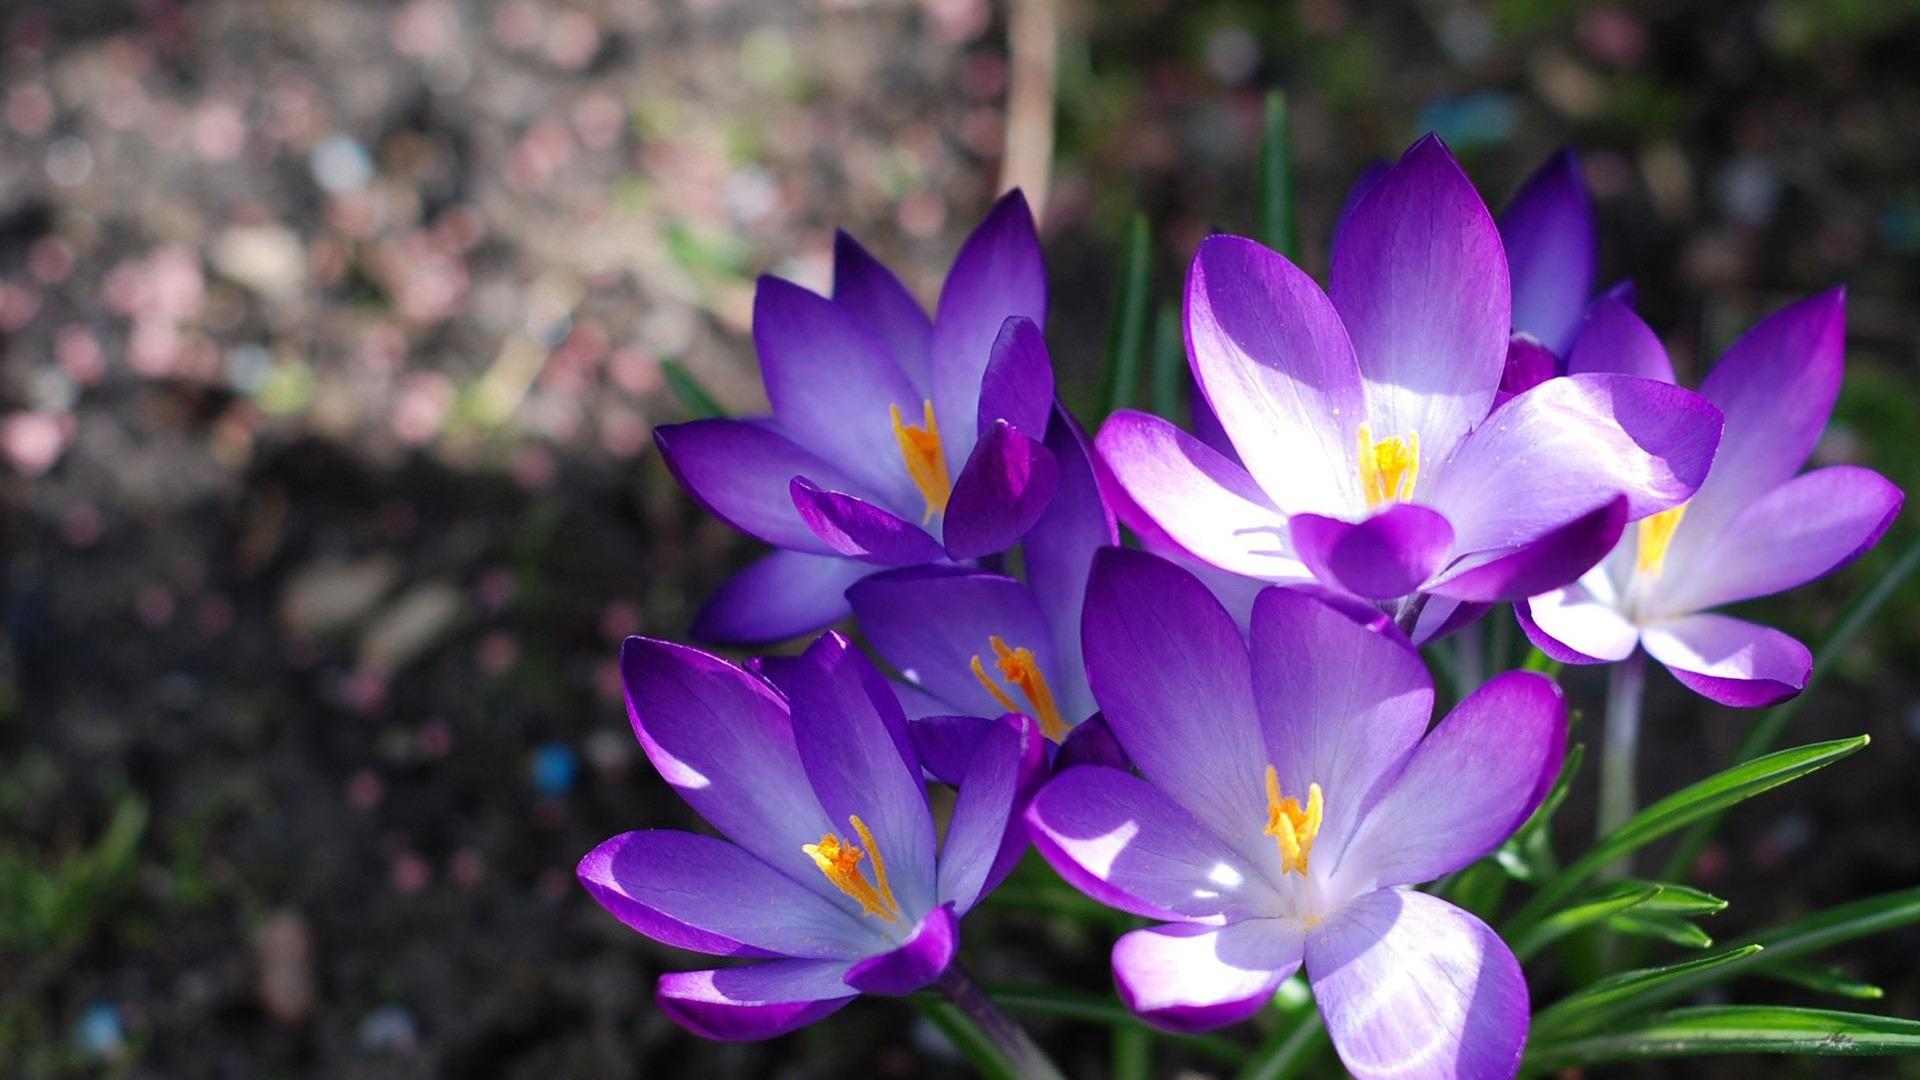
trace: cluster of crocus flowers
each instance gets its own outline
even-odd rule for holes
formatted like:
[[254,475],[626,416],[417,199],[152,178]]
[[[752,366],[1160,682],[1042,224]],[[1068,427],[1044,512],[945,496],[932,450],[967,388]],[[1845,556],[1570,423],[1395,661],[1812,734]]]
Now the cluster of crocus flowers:
[[[1676,386],[1666,355],[1620,285],[1594,296],[1593,210],[1568,153],[1539,170],[1496,222],[1443,145],[1430,136],[1359,186],[1337,228],[1328,287],[1252,240],[1217,235],[1200,244],[1186,283],[1185,333],[1196,393],[1193,434],[1147,413],[1117,412],[1091,443],[1058,400],[1042,326],[1046,289],[1032,220],[1018,194],[1003,199],[962,247],[930,319],[887,269],[842,235],[831,298],[763,279],[753,326],[773,416],[672,425],[658,431],[663,456],[695,499],[776,550],[723,587],[695,624],[698,636],[742,644],[809,633],[850,615],[887,674],[848,639],[830,631],[799,655],[733,663],[682,645],[631,638],[621,657],[630,717],[653,766],[722,837],[648,830],[610,839],[580,865],[581,880],[616,917],[662,943],[747,962],[661,978],[660,1006],[692,1032],[718,1039],[767,1038],[821,1018],[858,995],[953,989],[959,922],[1033,845],[1063,879],[1101,903],[1156,922],[1116,942],[1111,967],[1122,1002],[1156,1026],[1191,1033],[1248,1019],[1302,969],[1344,1066],[1358,1077],[1500,1077],[1517,1071],[1528,1034],[1529,992],[1513,952],[1482,920],[1420,888],[1491,853],[1532,816],[1562,767],[1567,710],[1550,679],[1510,672],[1478,686],[1430,731],[1435,689],[1415,648],[1509,601],[1540,648],[1566,662],[1622,661],[1642,646],[1698,692],[1735,705],[1769,702],[1805,684],[1807,651],[1784,635],[1706,609],[1784,589],[1834,569],[1874,543],[1898,509],[1901,493],[1871,471],[1843,466],[1796,476],[1832,410],[1841,367],[1838,293],[1794,305],[1741,338],[1696,394]],[[928,781],[954,787],[951,817],[936,828]],[[1122,522],[1149,552],[1120,548]]]

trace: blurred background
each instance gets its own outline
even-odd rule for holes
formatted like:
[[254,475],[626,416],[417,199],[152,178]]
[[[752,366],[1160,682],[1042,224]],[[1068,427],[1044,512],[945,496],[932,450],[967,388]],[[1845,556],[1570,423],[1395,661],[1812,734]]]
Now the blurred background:
[[[682,636],[697,605],[753,547],[684,499],[653,452],[651,425],[686,417],[660,362],[678,360],[732,412],[763,407],[747,325],[753,277],[770,271],[825,289],[833,227],[845,225],[930,302],[951,254],[1008,172],[1039,188],[1054,291],[1050,336],[1070,400],[1090,425],[1125,222],[1137,207],[1152,223],[1158,297],[1173,299],[1194,243],[1213,228],[1251,232],[1262,94],[1280,86],[1291,100],[1304,265],[1322,273],[1331,221],[1358,172],[1431,128],[1446,137],[1495,207],[1559,144],[1579,146],[1604,226],[1603,281],[1629,277],[1688,377],[1765,311],[1838,282],[1849,286],[1849,379],[1820,460],[1862,462],[1920,488],[1920,5],[1910,0],[1346,2],[1014,0],[406,0],[8,0],[0,20],[0,1074],[22,1076],[957,1076],[954,1059],[902,1004],[861,1001],[826,1026],[758,1047],[699,1044],[650,1008],[652,978],[689,960],[628,933],[577,888],[574,862],[613,832],[690,820],[638,754],[617,696],[616,645],[628,633]],[[1870,751],[1741,810],[1704,861],[1696,883],[1734,901],[1715,936],[1920,880],[1920,594],[1910,587],[1854,646],[1788,732],[1793,742],[1871,732]],[[1041,917],[991,913],[966,954],[982,975],[1106,989],[1106,937]],[[1657,797],[1727,760],[1747,719],[1683,693],[1655,670],[1643,791]],[[1872,557],[1755,613],[1811,642],[1914,534],[1911,510]],[[1877,1011],[1920,1016],[1919,938],[1910,930],[1834,954],[1848,972],[1889,988]],[[1105,1034],[1058,1021],[1037,1028],[1073,1075],[1101,1074]],[[1562,826],[1583,836],[1590,777]],[[1770,1000],[1817,1000],[1788,986],[1760,985]]]

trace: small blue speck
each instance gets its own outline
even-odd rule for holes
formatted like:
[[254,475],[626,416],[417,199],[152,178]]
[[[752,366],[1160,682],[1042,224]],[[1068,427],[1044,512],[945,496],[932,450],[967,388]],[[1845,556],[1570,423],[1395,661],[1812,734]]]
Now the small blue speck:
[[552,797],[564,796],[573,788],[580,771],[579,759],[573,748],[563,743],[551,742],[542,745],[535,750],[532,765],[532,777],[535,788],[542,795]]
[[79,1021],[76,1030],[76,1040],[83,1052],[93,1057],[104,1059],[118,1056],[125,1048],[125,1035],[119,1008],[109,1003],[96,1003],[88,1008]]

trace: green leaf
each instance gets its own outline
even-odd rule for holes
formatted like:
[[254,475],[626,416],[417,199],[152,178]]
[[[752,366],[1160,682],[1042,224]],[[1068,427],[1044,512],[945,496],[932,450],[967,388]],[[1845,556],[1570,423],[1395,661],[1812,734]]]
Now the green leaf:
[[1151,299],[1152,239],[1148,221],[1144,215],[1136,213],[1130,223],[1121,275],[1117,287],[1109,331],[1106,361],[1106,381],[1103,398],[1108,413],[1134,405],[1153,309]]
[[1701,972],[1707,972],[1761,952],[1759,945],[1745,945],[1711,956],[1663,967],[1638,969],[1610,976],[1573,993],[1535,1015],[1532,1026],[1534,1034],[1543,1038],[1557,1033],[1593,1030],[1612,1020],[1650,1006],[1648,996],[1670,984]]
[[1161,417],[1178,422],[1187,404],[1187,366],[1182,337],[1182,325],[1179,311],[1173,304],[1163,304],[1157,313],[1154,324],[1152,385],[1154,412]]
[[[1814,649],[1815,660],[1803,691],[1783,704],[1767,710],[1753,720],[1734,757],[1735,763],[1751,760],[1775,746],[1791,720],[1862,630],[1866,627],[1920,565],[1920,536],[1904,549],[1888,569],[1852,602]],[[1700,854],[1717,830],[1721,816],[1716,814],[1698,823],[1683,837],[1665,865],[1662,876],[1668,879],[1688,878]]]
[[1841,1011],[1763,1006],[1716,1006],[1675,1010],[1651,1016],[1628,1027],[1578,1038],[1537,1040],[1529,1047],[1525,1063],[1527,1070],[1556,1071],[1603,1062],[1662,1057],[1749,1053],[1866,1056],[1920,1053],[1920,1022]]
[[1774,964],[1761,974],[1766,977],[1827,994],[1855,1000],[1878,1000],[1884,997],[1884,988],[1852,977],[1836,967],[1793,963]]
[[665,379],[690,415],[695,419],[724,418],[726,414],[724,409],[679,361],[668,359],[659,362]]
[[1184,1047],[1195,1053],[1228,1065],[1237,1065],[1246,1059],[1247,1051],[1239,1044],[1225,1037],[1202,1035],[1178,1035],[1157,1031],[1113,998],[1052,987],[989,983],[985,986],[988,996],[1001,1008],[1009,1011],[1103,1024],[1117,1028],[1132,1028],[1150,1032],[1168,1043]]
[[1268,247],[1290,258],[1297,258],[1299,245],[1296,221],[1287,105],[1285,94],[1277,89],[1269,92],[1265,99],[1258,171],[1258,239]]
[[1638,908],[1638,912],[1690,916],[1718,914],[1729,906],[1727,901],[1693,887],[1666,882],[1640,882],[1655,886],[1657,892]]
[[1607,919],[1606,928],[1617,933],[1663,941],[1683,948],[1698,949],[1712,947],[1713,939],[1703,929],[1677,916],[1645,912],[1637,910]]
[[1563,663],[1550,657],[1537,647],[1532,647],[1522,665],[1522,670],[1544,674],[1551,678],[1557,679],[1564,667]]
[[1317,1009],[1306,1012],[1290,1023],[1284,1023],[1274,1029],[1255,1051],[1237,1075],[1236,1080],[1286,1080],[1308,1066],[1330,1046],[1330,1039]]
[[910,999],[920,1011],[968,1061],[984,1080],[1022,1080],[1019,1068],[965,1012],[950,1001],[928,995],[917,995]]
[[1869,744],[1868,735],[1824,742],[1778,752],[1734,767],[1682,789],[1640,811],[1545,885],[1507,924],[1505,937],[1521,936],[1591,875],[1631,852],[1701,818],[1832,764]]
[[1600,921],[1646,902],[1658,894],[1660,886],[1650,883],[1623,882],[1610,886],[1591,897],[1561,910],[1539,921],[1525,935],[1509,939],[1509,943],[1516,957],[1524,961],[1545,946],[1573,931]]

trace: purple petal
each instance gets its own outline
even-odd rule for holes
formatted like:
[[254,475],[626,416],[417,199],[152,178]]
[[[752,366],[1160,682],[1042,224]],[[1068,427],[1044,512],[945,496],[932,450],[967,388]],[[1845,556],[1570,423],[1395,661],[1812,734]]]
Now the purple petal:
[[945,552],[936,540],[919,527],[869,501],[850,494],[822,488],[807,476],[794,476],[789,485],[789,501],[820,544],[824,543],[831,552],[877,565],[907,565],[944,560]]
[[1288,511],[1342,512],[1359,503],[1358,473],[1352,465],[1357,426],[1365,420],[1366,403],[1354,351],[1332,303],[1310,277],[1281,256],[1244,237],[1215,236],[1203,241],[1193,262],[1186,291],[1186,332],[1193,370],[1208,403],[1244,463],[1271,501]]
[[1133,765],[1106,722],[1103,714],[1095,713],[1074,727],[1060,746],[1054,762],[1055,771],[1063,771],[1081,765],[1094,765],[1123,770],[1131,770]]
[[1597,236],[1592,204],[1576,157],[1570,149],[1562,149],[1530,176],[1500,215],[1499,226],[1512,277],[1512,328],[1536,337],[1557,354],[1566,356],[1594,288]]
[[1764,707],[1794,696],[1804,688],[1813,661],[1809,650],[1797,640],[1777,630],[1724,615],[1700,614],[1667,621],[1644,631],[1642,639],[1649,654],[1662,663],[1682,684],[1715,702],[1738,708]]
[[[1244,837],[1249,821],[1265,820],[1264,747],[1253,699],[1246,646],[1234,621],[1198,579],[1162,558],[1110,547],[1099,552],[1089,581],[1082,645],[1094,695],[1120,744],[1146,777],[1224,837]],[[1254,846],[1270,853],[1271,842]],[[1266,839],[1255,833],[1247,842]]]
[[1424,507],[1405,503],[1392,505],[1358,524],[1315,514],[1296,514],[1290,519],[1291,537],[1298,555],[1319,580],[1367,599],[1391,599],[1413,592],[1447,561],[1453,549],[1453,532],[1445,516]]
[[1525,821],[1545,787],[1541,780],[1558,774],[1567,733],[1565,701],[1552,681],[1531,672],[1508,672],[1487,682],[1458,705],[1417,747],[1394,783],[1357,827],[1336,872],[1358,886],[1387,887],[1429,881],[1471,862],[1495,848]]
[[1176,1032],[1210,1031],[1249,1019],[1267,1004],[1282,982],[1300,968],[1305,938],[1296,921],[1267,918],[1246,920],[1219,927],[1177,923],[1134,930],[1119,938],[1112,951],[1112,965],[1119,996],[1128,1008],[1157,1027]]
[[963,915],[1010,872],[1028,847],[1024,810],[1046,774],[1045,740],[1034,720],[1012,714],[987,723],[967,758],[939,860],[939,900]]
[[1058,467],[1047,447],[1003,421],[995,421],[985,430],[955,482],[945,514],[944,533],[947,554],[955,559],[977,558],[1007,550],[1033,527],[1054,497],[1059,483]]
[[863,490],[839,469],[767,427],[733,420],[707,419],[655,428],[655,439],[664,460],[680,485],[703,507],[733,527],[775,546],[818,554],[834,554],[834,550],[812,532],[796,511],[788,488],[795,475],[805,473],[838,490]]
[[1252,577],[1296,580],[1310,574],[1292,555],[1286,518],[1248,474],[1169,422],[1147,414],[1124,410],[1112,414],[1096,438],[1097,449],[1126,495],[1174,543],[1204,561],[1228,571]]
[[1329,293],[1345,324],[1365,382],[1368,416],[1377,439],[1417,432],[1424,458],[1445,461],[1461,437],[1488,414],[1501,377],[1510,329],[1510,282],[1499,234],[1478,193],[1439,140],[1431,135],[1417,142],[1356,206],[1333,253]]
[[836,556],[823,556],[779,549],[759,559],[728,580],[710,598],[697,617],[690,632],[697,638],[731,645],[776,641],[815,631],[848,616],[850,610],[844,594],[848,587],[874,571],[869,564]]
[[828,819],[802,767],[784,699],[765,681],[717,657],[683,645],[632,636],[622,646],[621,663],[628,712],[639,741],[658,772],[711,825],[734,842],[799,881],[810,881],[819,871],[801,849],[828,831]]
[[993,343],[980,391],[976,436],[984,436],[995,422],[1003,420],[1025,432],[1042,432],[1046,431],[1054,400],[1054,375],[1049,353],[1038,325],[1028,318],[1016,315],[1008,318]]
[[1790,306],[1760,322],[1735,342],[1707,376],[1700,393],[1725,413],[1727,423],[1711,473],[1690,502],[1684,527],[1674,536],[1667,565],[1707,565],[1693,560],[1716,546],[1726,524],[1750,504],[1797,474],[1825,427],[1835,402],[1842,375],[1845,313],[1843,292],[1836,289]]
[[1458,453],[1440,472],[1423,500],[1444,514],[1455,530],[1458,552],[1512,551],[1599,509],[1625,494],[1632,520],[1683,502],[1699,485],[1713,459],[1720,428],[1718,411],[1702,398],[1674,386],[1626,376],[1589,374],[1552,379],[1510,400],[1461,443]]
[[1207,402],[1203,391],[1189,369],[1188,378],[1189,387],[1190,427],[1195,437],[1210,448],[1237,465],[1244,466],[1219,420],[1218,416]]
[[779,277],[762,277],[755,295],[753,333],[766,389],[780,430],[802,446],[834,463],[891,506],[917,506],[922,500],[903,463],[893,423],[894,408],[904,417],[920,418],[924,399],[878,338],[868,331],[847,309]]
[[1434,1077],[1468,1080],[1512,1077],[1519,1066],[1529,1026],[1529,995],[1519,965],[1504,942],[1478,918],[1437,898],[1413,891],[1380,890],[1352,902],[1307,939],[1305,961],[1316,1000],[1343,1065],[1358,1080]]
[[833,302],[847,309],[872,333],[877,336],[900,369],[907,374],[922,399],[931,397],[931,320],[899,279],[844,231],[835,232]]
[[1507,355],[1495,403],[1496,407],[1509,398],[1560,374],[1560,360],[1551,350],[1536,339],[1522,333],[1516,333],[1509,338]]
[[848,818],[858,815],[873,834],[902,909],[915,914],[929,910],[934,901],[936,833],[918,763],[896,698],[872,663],[840,635],[828,632],[807,649],[790,678],[793,731],[802,764],[820,802],[837,833],[853,840]]
[[922,988],[945,971],[952,961],[957,948],[959,925],[952,906],[944,904],[933,908],[923,917],[905,943],[891,951],[870,957],[853,965],[844,978],[847,985],[863,993],[886,995],[905,995]]
[[1482,602],[1517,601],[1571,583],[1606,558],[1618,542],[1627,524],[1628,499],[1623,495],[1507,554],[1488,553],[1463,559],[1429,587],[1433,593],[1463,600]]
[[1596,596],[1584,583],[1578,583],[1515,603],[1514,611],[1529,640],[1551,657],[1564,663],[1581,664],[1611,663],[1627,659],[1639,644],[1640,629],[1623,616],[1613,603]]
[[1008,316],[1025,316],[1044,328],[1047,290],[1043,260],[1032,216],[1023,195],[1017,190],[1001,198],[961,248],[943,286],[935,315],[932,341],[933,397],[939,427],[949,435],[946,447],[950,472],[957,475],[972,446],[962,435],[976,430],[982,382],[994,344]]
[[1024,540],[1025,576],[1051,631],[1060,681],[1051,684],[1068,723],[1079,721],[1096,709],[1086,685],[1080,646],[1080,629],[1085,588],[1093,557],[1099,548],[1120,542],[1115,517],[1103,499],[1088,439],[1064,408],[1057,408],[1045,442],[1059,467],[1060,483],[1052,502]]
[[1594,302],[1572,345],[1568,363],[1568,374],[1616,373],[1671,383],[1676,381],[1668,354],[1657,335],[1631,307],[1619,300],[1604,297]]
[[667,1016],[701,1038],[726,1041],[760,1041],[790,1032],[829,1016],[858,995],[843,980],[850,965],[845,961],[780,959],[725,969],[672,973],[659,977],[656,1002]]
[[[1069,680],[1083,684],[1085,679],[1061,667],[1049,629],[1032,593],[1016,581],[999,575],[948,567],[920,567],[882,573],[859,583],[847,592],[862,630],[877,651],[911,683],[938,697],[952,712],[981,717],[997,716],[1005,710],[972,673],[971,661],[978,656],[989,675],[997,678],[990,638],[998,635],[1010,647],[1031,649],[1047,683],[1056,691]],[[1071,724],[1083,716],[1063,716]],[[1024,699],[1015,697],[1015,704],[1026,708]]]
[[806,887],[739,847],[718,838],[670,830],[628,832],[602,843],[579,863],[578,876],[593,898],[628,926],[665,944],[712,953],[826,958],[864,955],[887,942],[874,926],[856,918],[812,888]]
[[[1102,904],[1137,915],[1165,920],[1210,920],[1249,915],[1274,902],[1272,887],[1241,854],[1158,787],[1123,771],[1099,766],[1080,766],[1061,773],[1043,785],[1026,810],[1026,819],[1036,851],[1070,884]],[[1244,832],[1261,820],[1250,816],[1238,830]]]
[[1365,167],[1350,188],[1336,219],[1332,235],[1332,249],[1338,249],[1341,239],[1354,211],[1364,197],[1392,168],[1391,163],[1376,159]]
[[1493,606],[1485,603],[1457,601],[1447,597],[1435,595],[1431,597],[1417,618],[1413,632],[1408,636],[1411,644],[1421,647],[1443,639],[1473,623],[1483,616]]
[[1261,593],[1254,606],[1251,630],[1254,688],[1265,734],[1266,756],[1261,765],[1274,764],[1283,793],[1302,796],[1316,782],[1327,796],[1318,850],[1337,851],[1424,735],[1435,702],[1432,682],[1417,653],[1398,637],[1368,629],[1327,604],[1292,589],[1272,588]]
[[1674,583],[1661,605],[1674,612],[1694,611],[1780,592],[1827,574],[1854,560],[1877,542],[1898,513],[1904,498],[1900,489],[1872,470],[1850,466],[1836,466],[1801,475],[1775,488],[1732,518],[1719,541],[1711,549],[1695,548],[1703,556],[1698,565],[1666,563]]

